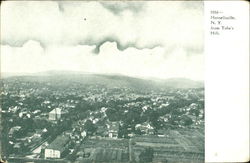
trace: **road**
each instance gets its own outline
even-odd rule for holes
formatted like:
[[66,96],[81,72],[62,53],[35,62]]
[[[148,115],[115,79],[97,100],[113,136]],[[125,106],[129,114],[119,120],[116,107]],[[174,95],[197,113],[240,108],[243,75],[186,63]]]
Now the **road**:
[[129,160],[130,162],[134,162],[134,156],[132,144],[132,139],[129,139]]

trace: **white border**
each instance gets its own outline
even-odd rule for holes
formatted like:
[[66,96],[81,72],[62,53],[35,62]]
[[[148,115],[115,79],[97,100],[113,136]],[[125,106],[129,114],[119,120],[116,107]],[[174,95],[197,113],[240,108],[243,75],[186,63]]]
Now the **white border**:
[[[249,161],[249,3],[246,1],[204,1],[205,17],[205,60],[206,64],[205,91],[205,162],[242,162]],[[224,13],[220,15],[230,16],[234,16],[236,19],[232,21],[224,21],[224,23],[233,26],[234,30],[230,32],[221,31],[221,35],[217,36],[210,35],[210,10],[218,10]]]

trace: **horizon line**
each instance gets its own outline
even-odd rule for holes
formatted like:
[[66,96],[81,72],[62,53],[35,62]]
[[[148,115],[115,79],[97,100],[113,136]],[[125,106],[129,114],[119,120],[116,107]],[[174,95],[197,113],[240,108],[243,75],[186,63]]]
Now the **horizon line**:
[[[12,76],[21,76],[30,75],[37,76],[38,74],[47,73],[65,72],[66,73],[77,73],[99,75],[110,75],[125,76],[135,78],[145,79],[150,80],[160,80],[177,79],[185,79],[199,82],[203,82],[204,84],[204,79],[196,79],[185,77],[168,77],[164,78],[151,76],[144,75],[146,76],[136,75],[130,75],[119,73],[113,73],[95,72],[83,71],[65,70],[47,70],[47,71],[29,72],[0,72],[0,78],[4,78]],[[54,75],[52,74],[43,74],[44,76],[49,75]]]

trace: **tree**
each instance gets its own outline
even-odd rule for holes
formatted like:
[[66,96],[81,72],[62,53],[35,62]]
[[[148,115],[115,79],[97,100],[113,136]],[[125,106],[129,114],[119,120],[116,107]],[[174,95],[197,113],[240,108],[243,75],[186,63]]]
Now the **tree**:
[[84,123],[84,128],[87,132],[88,133],[92,134],[91,135],[98,129],[96,127],[91,120],[87,120],[85,124]]
[[119,127],[118,136],[120,138],[127,138],[128,136],[128,132],[126,126],[124,126],[120,127],[122,126]]
[[154,157],[154,152],[153,148],[149,147],[145,149],[140,153],[139,158],[141,163],[152,162]]
[[185,115],[183,116],[182,117],[182,121],[186,127],[187,126],[188,126],[192,124],[193,122],[191,118]]

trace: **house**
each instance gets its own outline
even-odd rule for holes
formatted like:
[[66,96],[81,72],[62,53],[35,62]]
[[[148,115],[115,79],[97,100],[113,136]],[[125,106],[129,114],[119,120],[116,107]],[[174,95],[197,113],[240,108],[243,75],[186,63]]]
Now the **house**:
[[148,106],[143,106],[142,108],[143,112],[144,112],[149,109],[151,108]]
[[21,112],[18,114],[20,118],[26,117],[29,118],[31,117],[30,112],[29,114],[26,110],[25,112]]
[[87,132],[86,131],[82,131],[80,134],[82,138],[85,138],[87,136]]
[[111,138],[118,138],[119,124],[118,122],[109,122],[111,123],[107,124],[108,132],[108,136]]
[[49,112],[49,120],[53,120],[52,121],[61,119],[63,113],[61,108],[57,108],[53,109],[53,110]]
[[21,126],[16,126],[12,127],[9,131],[8,135],[10,136],[8,137],[12,137],[15,136],[15,133],[20,131],[21,130]]
[[198,116],[200,118],[204,118],[204,111],[205,110],[201,109]]
[[131,132],[133,133],[129,133],[128,136],[130,137],[134,137],[135,135],[135,133]]
[[103,113],[105,113],[108,108],[102,107],[100,112]]
[[99,122],[99,118],[95,118],[94,120],[93,118],[93,124],[97,124],[95,123]]
[[69,136],[65,135],[61,135],[59,136],[50,144],[45,148],[45,153],[44,157],[47,158],[62,158],[62,157],[64,153],[68,147],[67,146],[69,142]]
[[154,134],[154,130],[153,126],[149,123],[147,122],[145,122],[141,124],[137,124],[135,127],[136,130],[140,130],[142,133],[146,134],[150,134],[150,135]]
[[157,130],[157,136],[160,137],[165,137],[166,134],[167,136],[167,134],[166,130],[160,129],[161,130]]
[[158,118],[164,122],[168,122],[171,118],[171,114],[166,114],[163,116],[161,116]]

